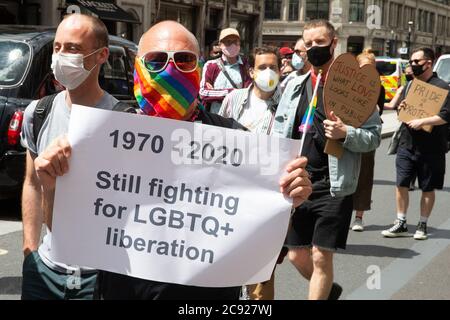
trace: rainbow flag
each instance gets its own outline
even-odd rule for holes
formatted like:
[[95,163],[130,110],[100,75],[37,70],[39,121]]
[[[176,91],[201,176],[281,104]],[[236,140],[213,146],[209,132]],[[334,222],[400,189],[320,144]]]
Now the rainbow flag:
[[[314,116],[317,105],[317,93],[313,98],[312,102],[309,105],[307,111],[303,116],[301,124],[299,128],[299,132],[303,132],[304,133],[308,131],[311,127],[313,123]],[[308,118],[309,115],[309,120]]]

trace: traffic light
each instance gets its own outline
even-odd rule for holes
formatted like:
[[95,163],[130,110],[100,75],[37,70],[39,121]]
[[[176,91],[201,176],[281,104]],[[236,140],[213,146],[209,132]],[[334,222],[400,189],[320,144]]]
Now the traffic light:
[[386,40],[385,42],[384,55],[387,56],[391,56],[392,51],[391,53],[392,41],[390,40]]

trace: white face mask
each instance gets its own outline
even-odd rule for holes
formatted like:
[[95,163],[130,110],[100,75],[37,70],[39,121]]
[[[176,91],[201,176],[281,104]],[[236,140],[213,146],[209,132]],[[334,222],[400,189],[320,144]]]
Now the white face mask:
[[294,53],[293,56],[291,63],[294,68],[294,69],[299,70],[303,68],[305,64],[305,63],[302,57]]
[[97,63],[91,70],[86,70],[84,67],[84,59],[94,54],[103,49],[102,47],[88,55],[84,56],[81,54],[77,54],[55,53],[52,56],[52,61],[51,68],[54,74],[57,81],[62,84],[65,88],[69,90],[73,90],[77,88],[87,79],[91,72],[97,65]]
[[265,92],[270,92],[274,91],[277,86],[279,82],[279,74],[269,68],[266,69],[262,71],[259,71],[256,73],[255,82],[258,88]]

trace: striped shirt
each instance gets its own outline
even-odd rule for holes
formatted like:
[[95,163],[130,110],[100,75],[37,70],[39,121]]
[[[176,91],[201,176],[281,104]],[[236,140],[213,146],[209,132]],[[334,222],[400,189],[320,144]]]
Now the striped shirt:
[[[252,105],[252,97],[253,85],[248,88],[235,90],[227,95],[224,99],[219,114],[221,116],[234,119],[240,123],[252,132],[270,134],[272,128],[275,112],[281,97],[281,91],[278,86],[276,90],[270,99],[265,101],[266,105],[266,109],[265,112],[256,115],[254,119],[251,123],[242,123],[243,116],[247,112],[251,112]],[[246,116],[247,120],[249,118],[247,114]]]
[[[203,103],[210,106],[210,112],[217,113],[220,109],[221,104],[224,98],[227,94],[235,89],[231,83],[223,73],[220,68],[218,63],[218,59],[208,61],[204,66],[202,78],[200,85],[200,96]],[[251,80],[248,74],[246,66],[240,56],[235,64],[228,63],[224,55],[219,59],[222,59],[225,69],[230,77],[238,88],[244,88],[251,84]],[[214,89],[208,88],[207,83],[211,85]]]

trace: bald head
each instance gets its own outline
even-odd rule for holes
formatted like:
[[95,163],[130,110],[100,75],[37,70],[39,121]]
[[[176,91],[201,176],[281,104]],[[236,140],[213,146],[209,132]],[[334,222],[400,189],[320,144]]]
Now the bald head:
[[140,39],[138,51],[138,55],[141,56],[149,51],[154,50],[174,51],[187,50],[194,52],[199,56],[200,52],[198,42],[194,35],[182,25],[174,21],[163,21],[150,28]]
[[65,16],[63,20],[58,27],[57,31],[63,32],[67,32],[67,30],[71,30],[75,32],[82,33],[85,35],[91,36],[97,44],[95,45],[99,48],[104,47],[108,47],[109,44],[108,31],[104,23],[98,18],[93,16],[82,14],[71,14]]

